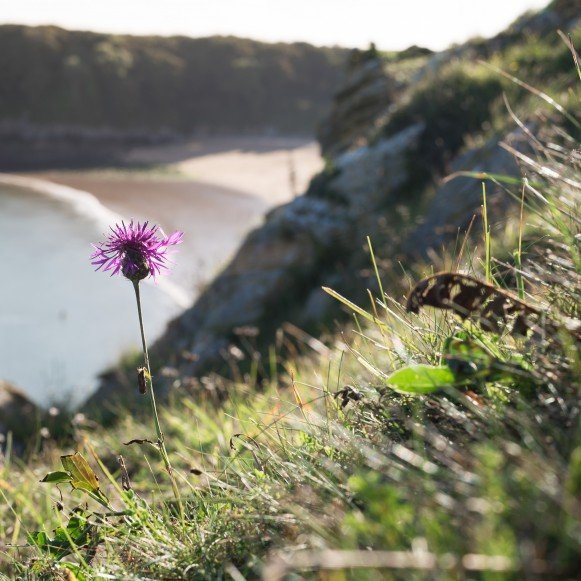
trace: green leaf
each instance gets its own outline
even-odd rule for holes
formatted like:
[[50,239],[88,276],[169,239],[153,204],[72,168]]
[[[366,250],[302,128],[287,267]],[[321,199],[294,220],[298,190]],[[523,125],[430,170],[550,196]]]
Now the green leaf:
[[431,393],[441,388],[454,385],[455,381],[454,375],[448,367],[444,366],[414,365],[399,370],[395,372],[387,378],[386,382],[388,386],[397,391],[402,393],[423,394]]
[[99,489],[98,479],[96,475],[85,459],[78,452],[71,455],[61,456],[61,462],[65,470],[71,475],[74,487],[79,487],[78,484],[88,490],[95,491]]
[[36,546],[42,550],[45,550],[48,544],[48,537],[46,533],[42,531],[35,531],[27,534],[28,542]]
[[66,527],[60,526],[54,529],[54,535],[52,539],[44,532],[35,532],[28,535],[29,543],[35,545],[42,551],[50,555],[53,559],[57,561],[77,550],[81,550],[91,543],[98,542],[97,533],[94,526],[89,523],[88,518],[88,513],[78,508],[73,510]]
[[59,471],[54,471],[56,472],[51,472],[46,475],[40,482],[47,483],[60,483],[71,482],[72,478],[71,474],[67,472]]
[[73,514],[71,515],[67,524],[66,529],[71,538],[76,539],[80,536],[86,534],[87,524],[88,526],[87,515],[82,511],[78,510]]
[[521,354],[513,354],[508,360],[504,360],[489,351],[488,346],[476,341],[462,331],[446,339],[443,352],[446,364],[452,371],[456,380],[456,384],[470,382],[487,381],[503,381],[518,382],[524,379],[528,385],[533,378],[530,367],[526,362]]
[[73,488],[86,491],[93,499],[107,507],[108,505],[108,500],[100,490],[98,479],[95,473],[84,458],[78,452],[71,455],[61,456],[61,462],[64,468],[71,476],[70,482]]
[[68,540],[65,544],[57,538],[53,539],[49,538],[47,534],[41,531],[42,532],[34,532],[27,535],[29,543],[34,545],[43,552],[50,555],[58,560],[67,554]]

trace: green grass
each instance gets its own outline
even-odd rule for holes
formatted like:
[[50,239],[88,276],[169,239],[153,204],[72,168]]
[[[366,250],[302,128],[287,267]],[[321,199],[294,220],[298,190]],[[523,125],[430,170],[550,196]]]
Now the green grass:
[[[569,48],[556,32],[551,36],[540,38],[531,36],[510,44],[505,49],[476,61],[473,55],[452,60],[439,68],[423,75],[419,82],[412,83],[377,131],[376,139],[393,135],[414,123],[423,123],[424,127],[418,148],[410,157],[409,162],[411,178],[401,190],[407,201],[411,195],[419,198],[433,179],[446,174],[451,160],[471,142],[481,142],[489,137],[503,135],[514,128],[514,120],[507,113],[507,101],[517,117],[533,122],[554,111],[552,103],[549,107],[535,95],[533,87],[562,106],[570,116],[572,134],[578,139],[579,125],[574,122],[579,116],[578,87],[574,84],[576,73]],[[581,38],[577,29],[571,36],[572,45],[577,46]],[[520,85],[517,79],[527,79],[527,86]]]

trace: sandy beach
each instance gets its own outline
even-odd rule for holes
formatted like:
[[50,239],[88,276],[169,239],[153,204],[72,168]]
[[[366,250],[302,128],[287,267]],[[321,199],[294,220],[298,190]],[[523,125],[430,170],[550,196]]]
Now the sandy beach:
[[264,209],[283,203],[304,192],[310,180],[323,166],[317,143],[310,140],[290,137],[212,137],[173,144],[136,148],[127,153],[126,161],[137,169],[106,170],[30,172],[30,175],[93,193],[103,203],[122,214],[144,210],[164,218],[174,214],[174,204],[185,201],[191,188],[192,192],[207,188],[241,199],[249,198]]
[[182,285],[198,287],[216,272],[236,249],[247,232],[260,223],[264,215],[270,208],[286,202],[305,191],[311,178],[323,167],[317,143],[305,139],[274,137],[214,137],[175,144],[134,149],[127,154],[128,169],[32,172],[28,175],[91,193],[107,208],[127,218],[158,222],[166,231],[181,230],[186,234],[183,247],[194,260],[177,268],[176,275]]

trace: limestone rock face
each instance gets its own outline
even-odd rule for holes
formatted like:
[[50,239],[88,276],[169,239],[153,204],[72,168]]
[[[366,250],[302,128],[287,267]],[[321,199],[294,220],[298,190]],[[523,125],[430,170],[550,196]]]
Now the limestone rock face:
[[382,204],[388,199],[391,192],[402,186],[409,177],[407,160],[414,150],[423,129],[422,124],[416,124],[387,139],[380,140],[374,146],[364,146],[340,155],[335,162],[339,171],[337,176],[329,183],[329,188],[338,193],[348,202],[352,216],[361,215]]
[[385,113],[389,105],[393,103],[401,91],[402,85],[387,72],[381,59],[369,51],[365,52],[355,51],[352,56],[343,87],[335,96],[330,114],[319,126],[318,137],[324,155],[336,155],[349,149],[366,143],[375,124]]
[[[428,203],[421,222],[404,243],[404,250],[410,256],[416,258],[426,258],[433,256],[433,252],[439,253],[443,247],[448,245],[465,232],[475,215],[474,232],[480,232],[479,224],[481,220],[481,207],[483,200],[482,189],[478,181],[470,177],[457,177],[441,185]],[[521,174],[520,168],[513,155],[501,147],[499,139],[493,138],[481,147],[474,148],[459,156],[452,164],[450,174],[464,171],[481,172],[519,178]],[[499,187],[488,181],[486,187],[489,222],[496,223],[502,219],[504,213],[514,203],[511,197]],[[510,134],[503,140],[518,150],[529,150],[528,140],[520,129]]]

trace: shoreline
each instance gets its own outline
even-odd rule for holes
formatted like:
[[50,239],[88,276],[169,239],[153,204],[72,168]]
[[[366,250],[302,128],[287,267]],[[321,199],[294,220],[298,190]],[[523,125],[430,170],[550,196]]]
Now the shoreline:
[[176,143],[134,148],[126,153],[127,165],[96,170],[41,170],[0,174],[0,182],[28,188],[40,193],[46,193],[74,207],[79,214],[92,215],[106,232],[110,223],[122,219],[157,222],[166,232],[181,230],[186,234],[182,248],[193,260],[177,269],[176,278],[191,293],[214,276],[236,250],[248,232],[262,221],[266,213],[275,206],[286,203],[305,191],[310,180],[323,166],[316,141],[295,137],[234,136],[197,139]]
[[122,164],[96,169],[42,169],[6,173],[41,179],[93,193],[102,203],[114,201],[122,205],[126,187],[133,192],[126,197],[132,197],[137,183],[149,190],[155,183],[159,188],[161,194],[174,190],[184,190],[184,184],[189,183],[194,187],[204,187],[217,188],[260,200],[267,209],[286,202],[305,191],[311,178],[322,169],[323,164],[317,143],[311,139],[294,137],[233,136],[189,140],[177,143],[135,147],[125,153]]

